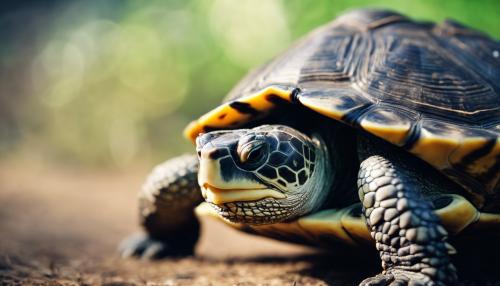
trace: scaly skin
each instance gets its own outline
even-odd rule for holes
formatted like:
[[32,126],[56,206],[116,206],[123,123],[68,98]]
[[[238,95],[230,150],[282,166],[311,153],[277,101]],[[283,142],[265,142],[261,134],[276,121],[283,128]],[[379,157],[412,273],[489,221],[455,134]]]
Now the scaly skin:
[[157,166],[147,179],[139,195],[140,217],[141,223],[147,234],[137,234],[129,237],[118,247],[123,257],[136,256],[148,259],[156,259],[168,256],[180,256],[193,254],[195,245],[199,236],[199,224],[193,212],[194,208],[203,201],[197,181],[197,175],[199,163],[196,155],[184,155],[169,160]]
[[365,286],[372,285],[452,285],[457,280],[456,269],[451,263],[448,253],[448,246],[446,242],[447,232],[441,225],[439,219],[433,210],[432,204],[421,195],[419,181],[412,178],[397,161],[391,161],[381,156],[371,156],[361,164],[358,179],[359,194],[368,226],[374,239],[382,261],[383,273],[374,277],[366,279],[359,285]]

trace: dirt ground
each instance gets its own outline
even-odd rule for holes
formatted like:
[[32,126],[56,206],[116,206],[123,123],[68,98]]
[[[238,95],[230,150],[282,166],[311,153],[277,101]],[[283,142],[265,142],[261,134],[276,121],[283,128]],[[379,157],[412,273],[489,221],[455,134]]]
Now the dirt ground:
[[[362,279],[379,271],[377,261],[359,262],[357,257],[338,258],[334,255],[299,246],[277,242],[236,232],[217,222],[206,220],[202,221],[203,234],[197,249],[196,257],[151,262],[132,259],[121,259],[116,252],[116,245],[127,235],[137,231],[136,193],[146,174],[147,169],[130,172],[107,172],[97,173],[1,163],[0,168],[0,285],[291,285],[357,285]],[[460,285],[500,285],[498,276],[478,274],[473,271]]]

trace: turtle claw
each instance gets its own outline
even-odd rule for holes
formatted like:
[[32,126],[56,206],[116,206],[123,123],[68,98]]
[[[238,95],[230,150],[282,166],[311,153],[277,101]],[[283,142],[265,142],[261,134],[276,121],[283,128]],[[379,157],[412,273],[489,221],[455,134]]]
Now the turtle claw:
[[393,271],[386,271],[385,273],[379,274],[373,277],[368,278],[364,280],[360,283],[360,286],[442,286],[445,284],[433,282],[430,277],[424,274],[415,272],[398,270]]
[[138,257],[145,260],[155,260],[170,257],[188,256],[194,253],[193,249],[177,248],[170,246],[167,242],[155,239],[145,234],[133,234],[122,241],[118,247],[118,251],[123,258],[132,257]]

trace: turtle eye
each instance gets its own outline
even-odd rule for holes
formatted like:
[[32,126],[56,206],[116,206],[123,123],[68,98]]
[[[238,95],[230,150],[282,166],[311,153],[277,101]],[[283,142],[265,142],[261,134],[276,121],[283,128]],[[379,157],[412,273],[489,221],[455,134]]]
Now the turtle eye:
[[245,144],[238,150],[239,158],[240,162],[248,166],[254,166],[260,163],[266,158],[267,152],[266,143],[261,141],[253,142]]

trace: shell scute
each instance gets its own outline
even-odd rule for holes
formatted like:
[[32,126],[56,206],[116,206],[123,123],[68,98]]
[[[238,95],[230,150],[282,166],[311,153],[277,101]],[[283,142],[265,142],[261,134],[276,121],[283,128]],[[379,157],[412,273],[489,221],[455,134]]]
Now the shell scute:
[[459,145],[462,138],[461,128],[458,126],[446,123],[433,119],[423,119],[421,124],[420,135],[411,147],[409,151],[441,170],[450,168],[450,164],[448,159],[450,155]]
[[403,146],[408,138],[409,134],[419,117],[418,114],[407,110],[403,110],[392,106],[378,106],[371,109],[362,116],[360,120],[360,126],[365,130],[398,146]]
[[356,60],[356,48],[359,44],[359,36],[355,35],[327,35],[325,38],[321,49],[312,54],[304,64],[300,71],[301,75],[298,83],[302,86],[307,87],[307,82],[346,82],[351,81],[352,73],[352,62]]
[[360,93],[353,89],[319,89],[317,90],[306,90],[299,94],[298,99],[301,104],[328,117],[339,120],[343,120],[348,114],[353,112],[360,108],[366,108],[372,104],[372,102],[366,98]]
[[493,91],[490,85],[486,84],[483,79],[463,67],[463,63],[451,56],[446,54],[440,45],[431,38],[422,36],[408,37],[394,37],[394,35],[381,35],[373,41],[374,50],[366,62],[367,71],[359,75],[363,78],[360,82],[363,89],[373,97],[386,102],[404,103],[407,107],[412,107],[423,112],[454,116],[459,120],[466,117],[471,117],[478,112],[496,107],[493,103],[498,101],[498,97]]

